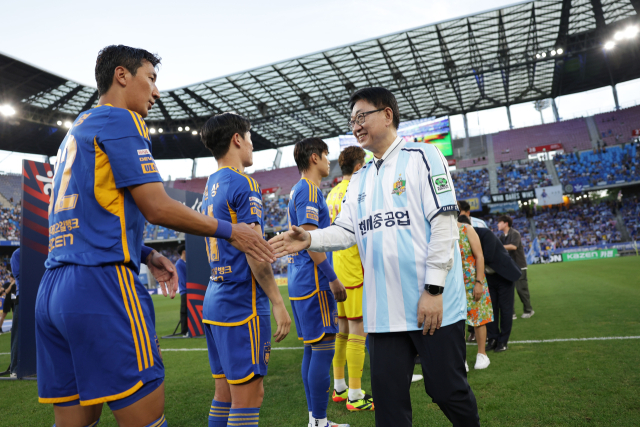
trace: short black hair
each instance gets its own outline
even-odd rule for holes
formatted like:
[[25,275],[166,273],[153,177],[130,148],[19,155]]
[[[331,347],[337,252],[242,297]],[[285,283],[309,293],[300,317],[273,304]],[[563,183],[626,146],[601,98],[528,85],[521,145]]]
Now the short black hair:
[[513,222],[512,218],[506,215],[501,215],[503,216],[498,217],[498,222],[506,222],[511,229]]
[[462,214],[458,216],[458,222],[463,223],[470,225],[472,225],[471,222],[470,218],[467,216]]
[[236,133],[244,139],[246,133],[250,131],[251,127],[250,121],[246,118],[240,115],[228,112],[213,116],[206,121],[200,132],[200,136],[203,143],[211,152],[216,160],[225,156],[229,150],[231,140]]
[[182,256],[182,254],[186,249],[186,248],[185,244],[181,244],[177,247],[177,251],[180,256]]
[[470,205],[467,201],[463,200],[458,200],[458,206],[460,211],[470,211]]
[[366,153],[361,147],[357,146],[349,146],[344,149],[341,153],[338,160],[339,165],[344,176],[353,174],[355,168],[358,164],[363,165],[364,163]]
[[393,115],[393,126],[397,129],[400,121],[398,104],[395,97],[392,92],[384,88],[378,87],[373,87],[369,88],[365,88],[358,90],[352,94],[348,102],[349,110],[351,111],[356,102],[360,100],[364,100],[370,103],[377,108],[391,108]]
[[321,138],[306,138],[296,143],[294,149],[294,158],[300,173],[301,173],[309,169],[310,165],[310,158],[312,154],[316,154],[321,157],[323,153],[327,153],[329,152],[327,144]]
[[95,72],[95,77],[99,96],[105,95],[112,85],[115,69],[119,66],[124,66],[134,77],[138,69],[143,65],[142,61],[145,60],[151,63],[154,68],[161,63],[161,59],[158,55],[150,53],[146,50],[122,45],[111,45],[102,49],[99,53],[96,61]]

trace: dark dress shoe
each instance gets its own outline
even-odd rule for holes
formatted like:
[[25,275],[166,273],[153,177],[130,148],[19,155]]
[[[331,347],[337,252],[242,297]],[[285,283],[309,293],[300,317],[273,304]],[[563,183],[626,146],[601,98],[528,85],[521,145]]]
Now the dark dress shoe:
[[490,339],[487,344],[486,346],[486,350],[494,350],[497,346],[498,344],[496,340],[494,339]]
[[473,333],[470,333],[467,339],[468,342],[472,342],[476,341],[475,333],[471,332]]
[[507,350],[508,348],[507,344],[505,343],[499,343],[495,349],[494,352],[502,352]]

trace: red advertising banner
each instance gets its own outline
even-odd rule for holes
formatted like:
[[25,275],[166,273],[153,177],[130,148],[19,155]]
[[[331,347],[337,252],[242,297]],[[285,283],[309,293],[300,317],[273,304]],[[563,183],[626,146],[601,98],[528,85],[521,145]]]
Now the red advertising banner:
[[563,145],[558,143],[557,144],[553,144],[534,147],[529,147],[527,150],[529,154],[534,154],[540,152],[545,152],[552,151],[563,150]]
[[448,166],[455,166],[457,162],[456,163],[456,159],[448,159]]
[[632,136],[635,137],[640,137],[640,129],[633,129],[632,132]]
[[529,147],[527,150],[529,154],[534,154],[540,152],[545,152],[552,151],[563,150],[563,145],[558,143],[557,144],[553,144],[534,147]]
[[278,187],[272,187],[268,188],[264,188],[261,190],[262,194],[269,194],[274,193],[280,188]]

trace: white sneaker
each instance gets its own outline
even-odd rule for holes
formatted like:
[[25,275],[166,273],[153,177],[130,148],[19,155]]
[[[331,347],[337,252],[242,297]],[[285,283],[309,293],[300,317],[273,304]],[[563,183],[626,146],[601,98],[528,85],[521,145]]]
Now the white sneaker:
[[512,316],[512,320],[516,320],[518,318],[516,314],[514,313]]
[[465,369],[468,374],[469,370],[469,369],[467,361],[465,359]]
[[350,425],[348,424],[338,424],[333,422],[329,420],[328,421],[327,427],[350,427]]
[[527,313],[523,313],[521,317],[522,318],[524,319],[532,317],[535,313],[536,312],[532,310],[531,312]]
[[423,377],[422,375],[414,374],[411,381],[412,383],[420,381],[424,378]]
[[478,370],[481,369],[486,369],[490,364],[490,360],[487,355],[480,353],[478,353],[474,369]]

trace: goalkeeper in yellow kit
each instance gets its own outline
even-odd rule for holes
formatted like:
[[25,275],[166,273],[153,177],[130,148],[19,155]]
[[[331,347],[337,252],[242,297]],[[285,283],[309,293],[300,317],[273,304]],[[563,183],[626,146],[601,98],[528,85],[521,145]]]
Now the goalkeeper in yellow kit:
[[[354,411],[374,410],[373,398],[361,389],[361,381],[365,356],[365,348],[366,334],[363,327],[362,308],[363,282],[363,270],[360,255],[356,244],[349,249],[333,252],[333,259],[334,271],[347,290],[347,299],[343,302],[338,302],[339,332],[336,339],[335,354],[333,361],[334,377],[334,383],[333,402],[339,402],[347,401],[347,410]],[[330,193],[327,198],[327,202],[332,223],[340,212],[342,204],[351,176],[363,167],[365,160],[365,153],[363,149],[357,146],[349,146],[339,155],[339,165],[343,174],[343,179]],[[345,361],[348,367],[349,377],[349,387],[345,381]]]

